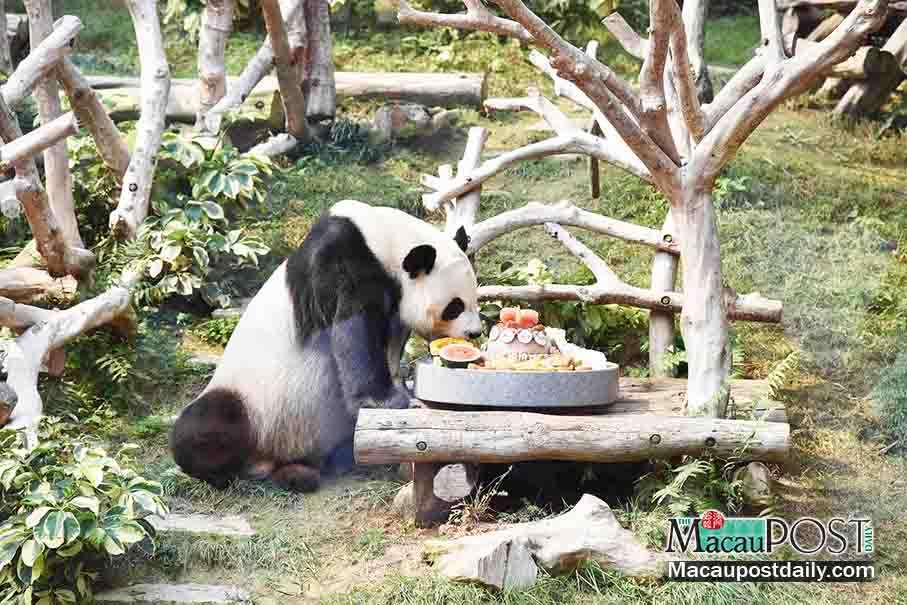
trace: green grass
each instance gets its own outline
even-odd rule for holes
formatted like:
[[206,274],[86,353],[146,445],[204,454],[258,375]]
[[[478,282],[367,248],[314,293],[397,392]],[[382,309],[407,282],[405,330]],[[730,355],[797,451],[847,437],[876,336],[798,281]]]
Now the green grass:
[[743,64],[753,56],[754,49],[759,45],[760,35],[759,17],[755,15],[739,15],[732,17],[724,17],[707,21],[706,27],[705,58],[708,63],[726,66],[738,66]]

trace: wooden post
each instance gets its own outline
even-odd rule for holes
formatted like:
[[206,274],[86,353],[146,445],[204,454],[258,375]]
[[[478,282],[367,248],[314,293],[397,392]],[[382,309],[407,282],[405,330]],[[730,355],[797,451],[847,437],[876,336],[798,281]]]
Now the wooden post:
[[854,83],[841,99],[834,111],[835,115],[857,117],[872,115],[879,111],[895,89],[906,78],[903,69],[907,69],[907,19],[904,19],[883,47],[882,50],[892,54],[895,58],[900,69],[889,71],[872,80]]
[[[261,4],[274,56],[274,63],[284,106],[288,133],[300,141],[305,136],[306,130],[306,101],[303,93],[300,75],[301,57],[299,51],[291,51],[291,46],[288,40],[287,29],[277,0],[262,0]],[[296,20],[304,25],[304,18]],[[288,25],[294,28],[294,23]]]
[[199,36],[198,64],[199,84],[199,104],[196,122],[196,129],[206,130],[205,114],[226,94],[225,48],[232,29],[234,6],[233,0],[207,0],[205,7],[202,27]]
[[415,508],[415,521],[417,527],[429,527],[442,522],[446,519],[450,511],[450,504],[435,495],[434,488],[435,478],[445,463],[415,463],[413,467],[413,496]]
[[[674,314],[669,311],[651,310],[649,316],[649,367],[650,375],[654,377],[674,377],[674,369],[667,366],[665,355],[675,343]],[[678,263],[678,256],[662,251],[656,251],[653,259],[650,288],[657,293],[673,291],[675,287]],[[667,243],[675,243],[674,225],[670,209],[662,228],[662,239]]]
[[315,123],[333,119],[336,111],[336,91],[332,45],[332,35],[330,23],[330,11],[327,0],[305,0],[304,4],[307,39],[305,51],[304,68],[305,80],[304,87],[307,105],[306,114],[309,121]]

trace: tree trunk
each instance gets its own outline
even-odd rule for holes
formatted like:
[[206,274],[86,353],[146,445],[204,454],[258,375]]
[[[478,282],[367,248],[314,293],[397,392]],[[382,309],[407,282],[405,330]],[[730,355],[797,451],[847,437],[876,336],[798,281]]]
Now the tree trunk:
[[[63,140],[43,152],[46,178],[46,187],[51,207],[60,225],[66,242],[73,247],[84,248],[84,244],[79,233],[72,193],[72,177],[69,166],[67,141]],[[28,0],[25,2],[28,16],[30,46],[32,50],[36,49],[44,39],[50,35],[54,28],[54,22],[50,0]],[[34,94],[37,103],[39,117],[42,123],[48,124],[62,114],[58,81],[54,78],[47,78],[38,85]]]
[[336,111],[336,91],[332,47],[332,36],[330,24],[330,12],[327,0],[305,0],[304,4],[307,36],[307,44],[305,49],[304,68],[305,77],[304,84],[307,105],[306,114],[309,121],[315,123],[333,119]]
[[227,85],[225,63],[225,51],[228,38],[232,30],[234,0],[208,0],[205,7],[204,20],[199,37],[198,67],[199,79],[199,105],[196,121],[196,128],[205,129],[205,115],[225,95]]
[[270,42],[274,55],[274,64],[286,117],[287,132],[298,140],[304,138],[306,131],[306,102],[302,87],[301,67],[303,62],[305,34],[304,25],[304,17],[286,23],[277,0],[262,0],[262,8]]
[[687,354],[688,372],[687,414],[717,418],[724,416],[728,395],[727,382],[730,373],[729,326],[722,273],[715,211],[711,192],[696,177],[686,176],[678,198],[672,202],[672,212],[680,240],[683,289],[685,299],[681,314],[681,329]]

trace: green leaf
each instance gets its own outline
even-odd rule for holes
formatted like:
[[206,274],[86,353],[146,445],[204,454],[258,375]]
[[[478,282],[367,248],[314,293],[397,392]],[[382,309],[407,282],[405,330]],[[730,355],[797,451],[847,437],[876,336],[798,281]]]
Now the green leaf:
[[13,543],[10,543],[0,546],[0,570],[2,570],[13,561],[20,548],[20,542]]
[[86,461],[79,465],[79,469],[89,482],[96,487],[102,483],[104,476],[103,468],[99,465]]
[[112,555],[121,555],[125,553],[125,550],[121,544],[116,540],[114,536],[111,532],[107,532],[105,539],[103,544],[106,552]]
[[32,567],[37,559],[44,551],[44,545],[34,539],[29,539],[22,547],[21,558],[25,565]]
[[163,269],[164,263],[163,259],[156,257],[149,263],[148,268],[148,275],[152,278],[156,278],[160,274]]
[[65,531],[64,524],[65,514],[61,511],[53,511],[46,516],[41,524],[36,530],[35,535],[43,544],[50,548],[57,548],[63,545],[65,538]]
[[67,558],[74,556],[78,554],[82,551],[83,547],[83,542],[79,541],[76,541],[71,544],[57,550],[55,553],[62,557]]
[[123,544],[132,544],[142,541],[145,537],[145,532],[138,524],[132,523],[127,523],[118,528],[113,532],[118,540]]
[[201,203],[201,207],[211,220],[223,220],[225,217],[223,208],[215,202],[211,201],[206,201]]
[[199,267],[207,269],[209,265],[210,261],[207,251],[203,248],[197,246],[193,248],[193,253],[196,263]]
[[64,536],[64,544],[68,544],[79,537],[81,533],[81,528],[78,519],[71,513],[65,511],[63,520]]
[[50,511],[50,507],[40,507],[32,512],[26,519],[26,527],[31,528],[35,528],[42,520],[46,514]]
[[160,253],[160,258],[165,261],[171,263],[179,257],[182,251],[182,246],[178,244],[166,244],[162,249]]
[[65,602],[72,603],[76,603],[77,601],[75,593],[73,591],[65,589],[54,589],[54,596],[58,599]]

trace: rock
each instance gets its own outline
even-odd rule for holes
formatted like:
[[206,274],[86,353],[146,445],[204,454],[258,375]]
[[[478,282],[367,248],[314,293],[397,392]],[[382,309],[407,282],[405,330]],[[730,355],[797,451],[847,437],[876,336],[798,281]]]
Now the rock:
[[376,112],[373,122],[373,127],[379,140],[384,141],[431,135],[434,131],[434,118],[424,106],[413,104],[389,104],[381,107]]
[[746,504],[752,507],[766,507],[773,503],[772,485],[773,481],[771,472],[766,465],[760,462],[751,462],[744,467],[737,469],[734,474],[734,480],[741,480],[741,493]]
[[204,354],[200,354],[191,357],[188,361],[189,365],[206,366],[217,366],[220,360],[220,356],[216,355]]
[[664,572],[665,555],[653,552],[644,547],[631,532],[621,527],[608,505],[596,497],[586,494],[569,512],[554,518],[536,522],[515,525],[491,532],[452,540],[433,540],[426,543],[425,552],[427,558],[434,560],[435,567],[441,574],[458,581],[472,582],[499,589],[526,587],[534,583],[540,568],[551,574],[570,572],[587,559],[632,576],[661,576]]
[[411,518],[415,512],[414,495],[413,491],[414,487],[412,481],[400,488],[395,497],[392,504],[392,511],[402,517],[407,518]]
[[475,487],[477,478],[477,469],[476,465],[452,464],[444,467],[437,473],[434,483],[434,491],[436,496],[448,502],[455,502],[469,496]]
[[124,604],[138,603],[175,604],[191,603],[196,604],[210,604],[233,603],[247,601],[251,598],[247,592],[236,587],[228,586],[193,584],[170,585],[162,584],[138,584],[127,587],[101,592],[94,597],[97,602]]
[[234,537],[248,537],[256,535],[255,531],[249,524],[245,517],[238,515],[219,517],[201,514],[172,514],[164,518],[150,518],[149,520],[158,532],[173,532],[212,535],[218,535]]

